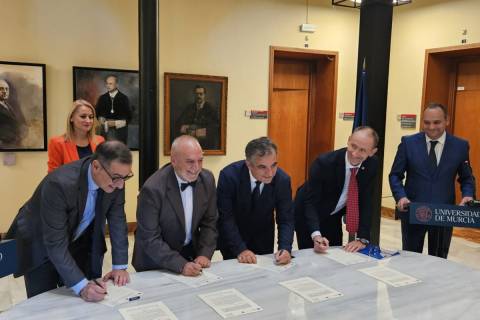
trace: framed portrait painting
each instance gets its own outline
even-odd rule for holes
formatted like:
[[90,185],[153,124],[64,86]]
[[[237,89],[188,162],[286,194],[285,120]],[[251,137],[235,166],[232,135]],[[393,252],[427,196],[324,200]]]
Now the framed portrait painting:
[[45,64],[13,62],[0,61],[0,151],[8,151],[12,152],[23,151],[45,151],[47,147],[46,100]]
[[108,140],[119,140],[127,144],[130,149],[134,150],[138,150],[139,144],[139,78],[138,71],[133,70],[111,69],[73,66],[73,84],[74,100],[83,99],[91,103],[95,108],[99,126],[97,132]]
[[164,96],[164,131],[164,154],[169,155],[171,144],[176,137],[186,134],[196,137],[200,143],[206,155],[226,155],[226,123],[228,78],[220,76],[196,75],[191,74],[165,73],[164,76],[165,85]]

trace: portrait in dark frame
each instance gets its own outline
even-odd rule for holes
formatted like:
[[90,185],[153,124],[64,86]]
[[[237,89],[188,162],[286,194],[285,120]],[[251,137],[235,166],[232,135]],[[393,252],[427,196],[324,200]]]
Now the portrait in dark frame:
[[98,132],[108,140],[115,139],[125,142],[133,150],[138,150],[139,144],[139,82],[138,71],[132,70],[83,67],[73,66],[73,73],[74,99],[84,99],[91,103],[96,108],[97,118],[100,123]]
[[186,134],[194,136],[198,139],[206,155],[224,155],[226,152],[226,109],[227,103],[228,81],[228,77],[171,73],[165,73],[165,107],[164,130],[165,128],[164,152],[166,155],[170,154],[170,148],[171,144],[175,138],[181,135]]
[[47,146],[46,101],[45,64],[0,61],[0,151],[45,151]]

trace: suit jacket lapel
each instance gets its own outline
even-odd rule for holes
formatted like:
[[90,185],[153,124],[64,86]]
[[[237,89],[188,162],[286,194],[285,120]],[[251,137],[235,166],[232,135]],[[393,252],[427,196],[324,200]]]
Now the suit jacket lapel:
[[202,205],[203,200],[207,198],[207,192],[206,187],[202,178],[202,175],[200,174],[197,179],[196,185],[193,189],[193,197],[192,202],[193,200],[192,221],[192,235],[194,232],[194,230],[196,230],[198,226],[198,224],[202,215],[201,213]]
[[335,185],[338,195],[339,198],[341,194],[344,186],[345,180],[346,160],[346,149],[342,150],[344,151],[338,154],[338,158],[336,160],[336,169],[335,167],[336,172],[336,176],[338,177],[336,180],[336,187]]
[[442,168],[444,163],[448,163],[447,159],[449,155],[449,151],[451,146],[451,137],[447,134],[446,133],[445,143],[443,147],[442,153],[437,168],[437,172],[440,172],[441,168]]
[[171,205],[180,221],[182,226],[182,230],[185,231],[185,217],[184,210],[181,197],[177,179],[174,172],[173,167],[170,167],[170,171],[169,176],[167,183],[167,187],[166,196]]
[[239,191],[239,195],[238,199],[242,202],[241,207],[244,212],[249,212],[251,208],[251,197],[252,199],[251,190],[251,185],[249,171],[247,166],[244,162],[244,164],[241,170],[240,181]]
[[417,154],[421,156],[421,160],[426,171],[427,172],[431,175],[435,174],[430,165],[428,152],[429,153],[426,141],[426,137],[424,132],[422,132],[417,135],[416,151],[416,155]]
[[91,164],[91,160],[86,160],[82,165],[80,169],[80,173],[78,183],[79,190],[77,198],[77,204],[78,212],[76,226],[77,228],[81,221],[82,220],[85,209],[87,199],[88,191],[88,173],[89,165]]

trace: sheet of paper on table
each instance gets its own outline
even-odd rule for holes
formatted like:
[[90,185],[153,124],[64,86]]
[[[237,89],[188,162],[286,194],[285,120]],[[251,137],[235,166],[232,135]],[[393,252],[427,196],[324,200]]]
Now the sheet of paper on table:
[[171,279],[182,283],[193,288],[197,288],[203,286],[222,280],[223,278],[212,273],[207,271],[203,270],[201,274],[198,276],[193,277],[181,275],[173,274],[165,274],[165,276]]
[[305,299],[313,303],[324,301],[343,296],[343,294],[313,279],[309,277],[304,277],[295,279],[281,282],[279,284],[292,291],[299,295]]
[[115,286],[111,281],[107,281],[107,294],[104,299],[99,303],[112,307],[124,303],[137,300],[144,294],[137,290],[132,289],[125,286]]
[[343,248],[332,248],[327,251],[327,253],[321,254],[318,255],[322,257],[326,257],[344,265],[350,265],[367,262],[375,260],[368,256],[362,254],[346,252]]
[[119,309],[119,311],[125,320],[177,320],[177,318],[171,311],[164,303],[159,301],[160,302],[155,302],[146,304],[138,305],[131,307],[123,308]]
[[198,295],[205,303],[215,310],[218,314],[224,318],[228,318],[251,313],[256,312],[263,310],[263,309],[237,290],[233,288],[229,289],[202,294]]
[[413,284],[422,282],[422,281],[411,276],[403,273],[399,271],[383,266],[377,266],[368,268],[360,269],[358,270],[378,280],[386,283],[392,286],[396,287],[400,287]]
[[258,255],[256,256],[257,260],[257,264],[249,264],[249,266],[260,268],[275,272],[281,272],[289,269],[295,266],[295,262],[293,259],[289,264],[281,265],[275,263],[275,259],[273,257],[269,257]]

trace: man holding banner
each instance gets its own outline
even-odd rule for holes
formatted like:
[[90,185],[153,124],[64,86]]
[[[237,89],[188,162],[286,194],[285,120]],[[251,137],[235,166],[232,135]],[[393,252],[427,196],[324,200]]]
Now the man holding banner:
[[[459,205],[463,205],[474,198],[474,180],[469,162],[469,145],[467,141],[446,133],[445,129],[449,122],[448,116],[444,106],[437,103],[430,103],[424,111],[423,116],[423,132],[403,137],[397,151],[389,176],[390,187],[397,204],[397,208],[401,216],[402,240],[403,250],[421,253],[423,249],[425,235],[428,230],[428,251],[429,255],[447,258],[452,234],[452,227],[443,227],[414,224],[409,223],[408,208],[410,202],[417,202],[443,204],[455,204],[455,179],[457,175],[461,188],[462,198]],[[404,185],[405,173],[407,177]]]

